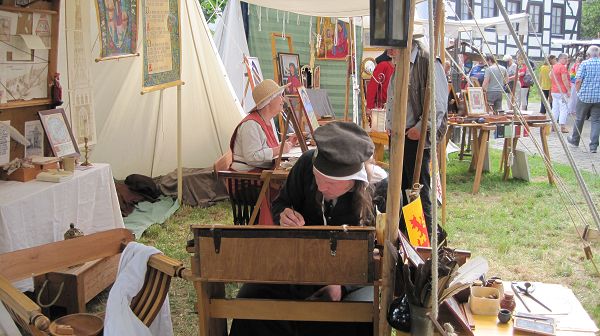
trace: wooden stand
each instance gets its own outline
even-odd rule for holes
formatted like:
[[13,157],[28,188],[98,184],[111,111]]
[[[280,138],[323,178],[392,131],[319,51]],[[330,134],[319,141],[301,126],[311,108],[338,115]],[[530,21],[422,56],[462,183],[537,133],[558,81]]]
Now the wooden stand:
[[[379,290],[373,255],[375,227],[312,226],[295,228],[275,226],[249,226],[193,225],[194,245],[187,250],[192,254],[192,271],[196,279],[195,286],[198,295],[199,329],[202,336],[219,336],[226,325],[225,318],[312,321],[374,322],[374,335],[378,335],[377,329],[379,308],[378,295],[374,295],[374,302],[331,302],[253,299],[225,299],[222,284],[226,282],[270,283],[279,284],[314,284],[321,285],[338,284],[374,286],[374,294],[378,294]],[[263,262],[265,256],[269,256],[269,262]]]
[[82,265],[59,271],[47,273],[39,276],[34,277],[34,282],[35,292],[38,294],[46,282],[39,304],[48,304],[58,296],[57,300],[54,305],[66,308],[66,314],[82,313],[86,313],[86,303],[95,297],[115,281],[119,262],[120,254],[109,257],[89,262]]

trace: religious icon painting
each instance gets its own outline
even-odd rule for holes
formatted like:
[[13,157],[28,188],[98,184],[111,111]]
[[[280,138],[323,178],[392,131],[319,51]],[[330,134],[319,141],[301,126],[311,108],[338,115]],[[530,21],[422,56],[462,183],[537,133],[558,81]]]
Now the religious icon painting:
[[486,114],[486,100],[484,95],[483,88],[479,87],[467,87],[468,97],[468,104],[467,102],[468,109],[468,115],[477,115]]
[[101,49],[100,59],[105,58],[123,56],[137,53],[138,19],[138,0],[96,0],[96,6],[100,33]]
[[41,122],[48,139],[50,145],[55,156],[60,158],[65,157],[78,157],[80,156],[78,147],[64,111],[61,107],[57,109],[45,110],[38,112]]
[[301,83],[300,76],[299,55],[290,53],[279,53],[278,56],[281,85],[291,84],[285,89],[285,95],[298,95],[298,88],[302,86],[302,81]]
[[346,58],[349,54],[351,40],[350,35],[350,25],[346,22],[327,17],[319,17],[317,20],[317,30],[316,53],[317,59],[336,60],[346,60]]

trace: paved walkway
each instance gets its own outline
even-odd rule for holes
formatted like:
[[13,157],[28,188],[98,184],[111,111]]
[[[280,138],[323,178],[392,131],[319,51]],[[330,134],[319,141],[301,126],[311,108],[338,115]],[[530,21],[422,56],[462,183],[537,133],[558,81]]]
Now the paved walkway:
[[[582,170],[588,171],[600,175],[600,153],[589,153],[590,131],[590,123],[586,120],[583,130],[579,147],[575,148],[567,144],[568,149],[570,150],[578,167]],[[552,132],[548,138],[549,149],[552,161],[569,165],[567,157],[561,144],[557,133]],[[530,155],[539,155],[536,147],[530,137],[520,138],[517,148],[525,151]],[[490,143],[492,147],[502,149],[504,141],[504,139],[490,139]],[[528,110],[539,111],[539,103],[530,103]],[[569,130],[573,130],[574,116],[569,116],[568,123]],[[541,143],[538,128],[534,133],[535,138],[541,146]],[[566,141],[567,136],[571,134],[562,133]]]

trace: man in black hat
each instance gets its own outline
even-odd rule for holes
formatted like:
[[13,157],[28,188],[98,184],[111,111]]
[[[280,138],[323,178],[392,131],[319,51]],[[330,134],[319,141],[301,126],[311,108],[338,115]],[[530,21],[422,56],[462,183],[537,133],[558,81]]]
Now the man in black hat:
[[[356,124],[349,122],[331,122],[315,130],[314,137],[318,149],[305,152],[299,159],[291,170],[285,185],[272,206],[274,222],[283,226],[326,225],[357,225],[370,223],[373,219],[371,195],[365,162],[371,158],[374,148],[372,141],[366,132]],[[272,336],[301,335],[345,335],[372,335],[372,325],[368,323],[298,322],[250,320],[233,320],[230,336],[251,335]],[[309,299],[322,299],[338,301],[355,288],[337,285],[324,286],[292,285],[244,284],[239,293],[237,298],[292,299],[300,300]]]

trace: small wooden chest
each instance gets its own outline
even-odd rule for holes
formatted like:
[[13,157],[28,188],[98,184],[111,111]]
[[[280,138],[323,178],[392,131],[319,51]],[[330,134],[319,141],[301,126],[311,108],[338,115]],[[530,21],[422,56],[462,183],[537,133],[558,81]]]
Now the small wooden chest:
[[59,294],[61,284],[64,283],[63,289],[54,305],[60,307],[66,308],[67,314],[80,313],[86,313],[86,303],[92,299],[115,281],[120,257],[121,253],[106,258],[93,261],[58,272],[52,272],[34,277],[34,284],[36,295],[40,291],[46,280],[48,281],[40,299],[42,304],[48,304]]
[[193,225],[195,255],[193,259],[195,275],[204,281],[283,283],[306,284],[334,284],[361,285],[372,284],[374,279],[374,268],[373,255],[375,227],[331,226],[310,226],[294,228],[273,226]]

